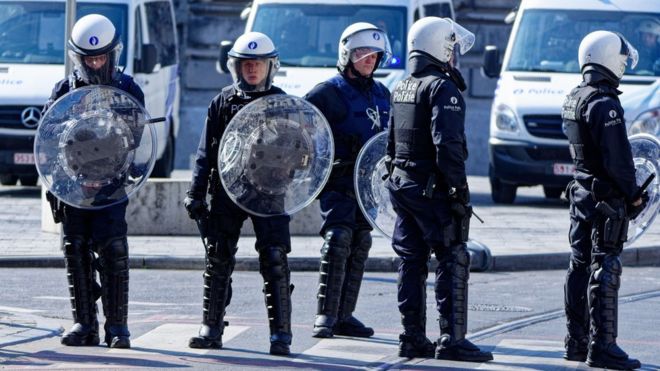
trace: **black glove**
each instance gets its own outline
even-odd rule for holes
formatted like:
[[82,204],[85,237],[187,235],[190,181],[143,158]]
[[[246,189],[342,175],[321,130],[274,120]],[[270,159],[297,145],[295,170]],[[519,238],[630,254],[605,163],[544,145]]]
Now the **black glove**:
[[457,188],[452,187],[449,191],[449,195],[450,201],[455,202],[465,205],[470,204],[470,195],[469,188],[467,184]]
[[65,216],[64,211],[64,206],[62,202],[57,199],[52,192],[46,190],[45,196],[47,201],[49,202],[54,222],[57,224],[63,221]]
[[184,206],[188,212],[189,217],[194,220],[198,220],[203,218],[207,216],[209,212],[207,203],[203,200],[195,199],[187,195],[183,202]]
[[644,191],[640,197],[642,201],[638,206],[634,206],[631,204],[628,205],[628,217],[631,219],[635,219],[644,209],[648,203],[649,201],[649,196],[647,191]]
[[390,156],[386,156],[384,163],[387,173],[383,174],[381,178],[383,180],[385,180],[390,177],[393,171],[392,159]]

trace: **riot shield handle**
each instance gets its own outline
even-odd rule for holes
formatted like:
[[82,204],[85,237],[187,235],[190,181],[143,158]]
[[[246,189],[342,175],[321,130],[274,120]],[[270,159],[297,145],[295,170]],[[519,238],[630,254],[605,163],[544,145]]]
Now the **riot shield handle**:
[[165,122],[166,120],[166,118],[164,117],[159,117],[155,118],[147,119],[146,124],[152,124],[156,123]]

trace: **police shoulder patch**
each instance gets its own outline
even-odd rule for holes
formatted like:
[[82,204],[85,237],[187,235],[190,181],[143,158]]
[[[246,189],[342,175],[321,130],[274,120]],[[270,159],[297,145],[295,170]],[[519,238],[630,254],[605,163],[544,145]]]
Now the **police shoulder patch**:
[[400,81],[397,85],[392,94],[392,101],[395,103],[416,103],[417,91],[422,81],[415,79],[411,78],[407,78],[407,79]]

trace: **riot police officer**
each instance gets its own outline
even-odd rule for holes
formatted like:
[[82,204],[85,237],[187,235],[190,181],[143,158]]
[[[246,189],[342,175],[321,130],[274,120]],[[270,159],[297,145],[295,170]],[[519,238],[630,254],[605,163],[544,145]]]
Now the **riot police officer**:
[[[57,221],[63,221],[63,244],[74,323],[73,327],[62,336],[61,343],[70,346],[98,345],[100,340],[96,301],[101,295],[105,318],[105,343],[112,348],[130,348],[129,331],[127,326],[128,304],[129,272],[126,214],[127,201],[97,210],[80,209],[63,203],[48,192],[47,197]],[[81,18],[74,25],[68,45],[68,53],[74,64],[74,71],[68,78],[58,82],[44,108],[44,112],[59,98],[73,89],[91,85],[106,85],[125,90],[144,106],[144,94],[131,77],[120,72],[117,68],[122,46],[119,33],[109,19],[99,14],[91,14]],[[101,287],[96,281],[95,268],[98,264],[100,273]],[[98,254],[97,262],[94,253]]]
[[[392,171],[387,185],[397,218],[392,240],[393,248],[400,258],[398,288],[398,304],[404,330],[399,339],[399,355],[403,357],[419,357],[481,362],[491,360],[493,354],[481,350],[465,338],[467,330],[467,314],[468,284],[470,259],[466,244],[471,213],[470,199],[465,169],[467,150],[464,130],[465,104],[461,93],[466,87],[460,73],[451,63],[455,46],[459,45],[463,54],[474,44],[474,35],[448,18],[426,17],[414,23],[408,34],[408,58],[411,75],[399,82],[392,94],[392,114],[387,149]],[[426,336],[426,281],[428,274],[427,262],[432,251],[438,262],[435,277],[435,294],[439,318],[440,336],[435,347]]]
[[220,184],[217,160],[219,143],[226,127],[240,109],[257,98],[273,94],[285,94],[281,89],[271,84],[279,66],[278,52],[269,37],[259,32],[250,32],[239,37],[228,54],[227,66],[231,73],[233,84],[224,88],[210,103],[196,158],[191,187],[188,192],[184,204],[191,218],[199,220],[206,218],[208,211],[206,201],[207,189],[211,196],[206,252],[206,267],[204,275],[203,319],[199,335],[190,339],[189,344],[190,348],[222,348],[225,310],[231,299],[231,275],[234,268],[237,243],[243,222],[250,216],[256,233],[256,249],[259,255],[260,271],[264,280],[264,290],[270,328],[270,354],[289,355],[292,337],[291,328],[290,273],[286,256],[290,251],[289,215],[265,217],[249,215],[233,202]]
[[571,227],[569,235],[572,252],[565,284],[565,305],[568,334],[565,339],[566,359],[586,362],[590,366],[611,368],[632,369],[640,367],[640,361],[631,358],[616,344],[617,330],[617,298],[622,269],[619,257],[626,239],[628,220],[643,209],[646,196],[640,197],[622,109],[617,88],[630,58],[634,67],[637,61],[637,52],[621,35],[606,31],[595,31],[585,36],[579,47],[578,57],[584,81],[568,95],[562,108],[562,116],[576,170],[574,179],[567,188],[570,204]]
[[330,178],[319,197],[323,222],[320,232],[324,239],[321,255],[317,313],[313,331],[313,337],[328,338],[334,334],[369,338],[375,332],[353,316],[367,258],[372,242],[370,233],[372,229],[362,214],[355,197],[353,178],[354,164],[360,149],[368,139],[385,128],[389,117],[389,92],[383,84],[373,79],[373,74],[376,69],[389,63],[391,51],[387,37],[384,31],[369,23],[360,22],[348,26],[343,32],[339,41],[337,66],[340,73],[317,85],[304,97],[322,112],[330,124],[335,144],[335,160]]

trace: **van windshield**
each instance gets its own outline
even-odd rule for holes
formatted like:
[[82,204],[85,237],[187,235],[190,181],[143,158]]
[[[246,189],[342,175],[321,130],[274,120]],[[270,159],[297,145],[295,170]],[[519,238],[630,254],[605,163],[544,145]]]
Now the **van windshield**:
[[407,11],[405,7],[385,6],[302,4],[267,4],[259,7],[255,17],[252,31],[262,32],[272,39],[279,52],[281,64],[285,66],[312,67],[332,67],[336,66],[338,55],[338,43],[342,32],[349,25],[358,22],[366,22],[371,23],[382,29],[387,33],[393,52],[392,62],[389,68],[404,69],[405,41],[406,19]]
[[[65,30],[65,2],[28,2],[24,1],[6,2],[2,1],[0,5],[0,63],[31,64],[64,64]],[[121,34],[122,42],[126,46],[127,22],[127,5],[77,2],[77,18],[94,13],[102,14],[110,19]],[[120,61],[120,65],[124,66],[126,59],[126,47],[124,47]]]
[[536,71],[570,73],[579,73],[578,48],[581,41],[588,33],[598,30],[606,30],[620,33],[639,51],[639,62],[635,69],[627,68],[625,74],[630,75],[660,76],[660,13],[624,13],[620,12],[535,9],[524,11],[516,36],[507,69],[511,71]]

